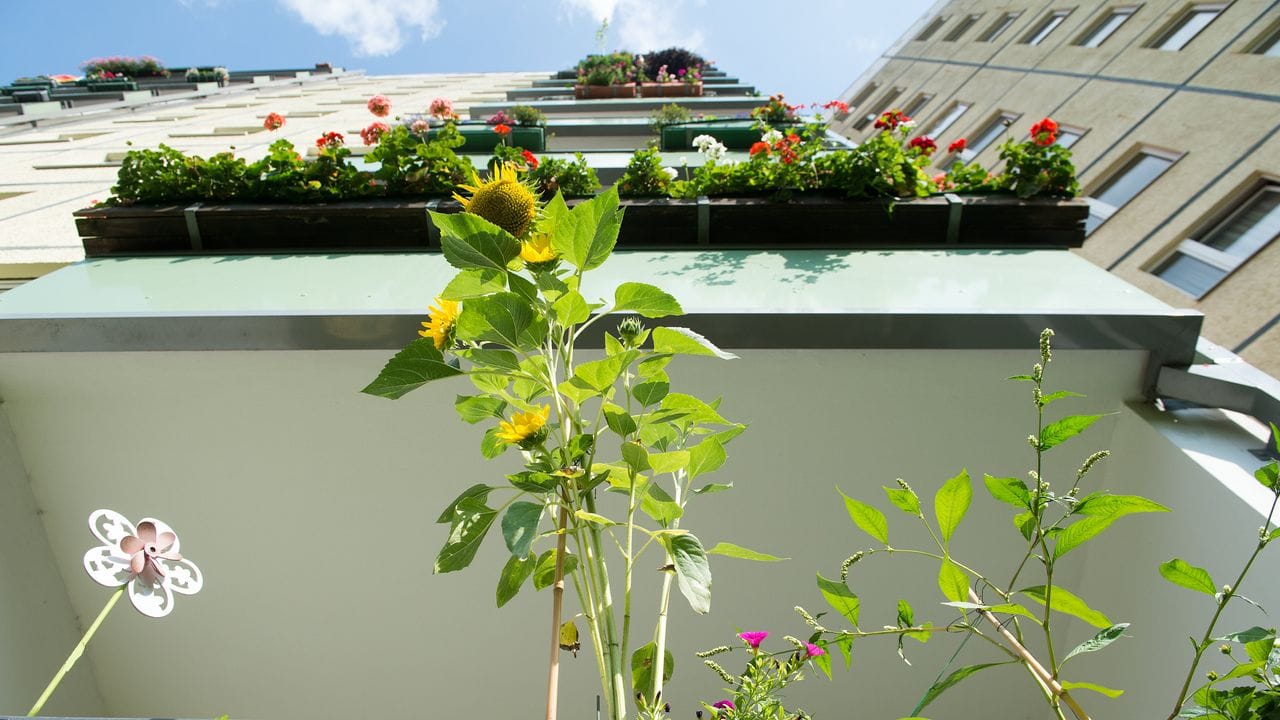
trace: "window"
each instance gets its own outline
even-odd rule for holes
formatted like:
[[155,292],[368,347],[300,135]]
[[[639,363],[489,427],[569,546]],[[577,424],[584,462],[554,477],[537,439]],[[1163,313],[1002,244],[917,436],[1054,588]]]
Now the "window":
[[1074,44],[1081,47],[1096,48],[1100,46],[1136,12],[1137,7],[1118,7],[1109,11],[1085,33],[1078,38]]
[[998,38],[1002,33],[1010,27],[1021,13],[1011,12],[1002,15],[983,33],[976,40],[980,42],[992,42]]
[[949,16],[939,16],[934,18],[914,39],[914,41],[927,41],[945,24]]
[[1088,235],[1152,183],[1156,179],[1173,163],[1176,157],[1171,155],[1152,150],[1143,149],[1130,159],[1101,186],[1085,199],[1090,208],[1089,216],[1086,222],[1086,235]]
[[919,93],[903,110],[904,114],[913,119],[919,112],[934,96],[933,94]]
[[871,82],[866,86],[848,102],[848,106],[852,109],[860,106],[866,102],[876,90],[880,87],[879,83]]
[[1280,185],[1268,184],[1254,192],[1220,222],[1212,226],[1200,238],[1189,238],[1181,242],[1174,254],[1154,272],[1161,278],[1197,298],[1201,297],[1258,251],[1280,235]]
[[1280,22],[1278,22],[1255,43],[1249,53],[1260,55],[1271,57],[1280,57]]
[[956,102],[950,107],[946,113],[937,120],[929,127],[928,131],[923,134],[936,139],[952,125],[971,106],[962,102]]
[[977,14],[970,14],[961,19],[955,28],[942,39],[947,42],[953,42],[959,40],[981,17],[981,13]]
[[1053,11],[1047,16],[1030,32],[1023,39],[1021,43],[1034,46],[1041,44],[1066,18],[1070,14],[1071,10],[1067,9]]
[[899,87],[893,87],[888,90],[880,99],[876,105],[878,109],[873,112],[865,114],[856,121],[853,126],[855,130],[862,130],[872,123],[885,112],[890,109],[893,102],[901,95],[903,88]]
[[967,148],[954,156],[952,162],[956,161],[969,162],[1000,137],[1012,123],[1018,119],[1019,115],[1007,112],[1001,112],[992,118],[976,132],[967,139]]
[[1198,4],[1192,6],[1180,15],[1167,27],[1146,44],[1144,47],[1170,51],[1177,51],[1183,48],[1218,16],[1225,8],[1227,4]]
[[1057,140],[1057,144],[1065,148],[1070,149],[1079,140],[1080,140],[1088,130],[1065,126],[1060,124]]

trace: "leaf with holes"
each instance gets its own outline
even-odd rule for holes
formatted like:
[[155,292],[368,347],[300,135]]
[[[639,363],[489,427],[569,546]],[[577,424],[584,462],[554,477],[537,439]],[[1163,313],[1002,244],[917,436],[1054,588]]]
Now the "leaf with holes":
[[1070,651],[1063,659],[1062,663],[1079,654],[1095,652],[1104,648],[1122,636],[1125,629],[1129,628],[1129,623],[1118,623],[1102,630]]

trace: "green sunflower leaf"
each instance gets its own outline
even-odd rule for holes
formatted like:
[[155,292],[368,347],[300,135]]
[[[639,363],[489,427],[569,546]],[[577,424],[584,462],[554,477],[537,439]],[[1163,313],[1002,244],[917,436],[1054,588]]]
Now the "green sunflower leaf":
[[429,382],[462,374],[462,371],[447,363],[431,338],[420,338],[415,340],[390,359],[375,379],[360,392],[390,399],[397,399]]
[[519,256],[521,247],[519,241],[508,232],[480,217],[470,213],[455,213],[445,214],[429,211],[431,219],[441,233],[441,252],[448,263],[460,269],[487,269],[505,272],[507,265]]
[[[613,312],[633,312],[648,318],[657,318],[683,314],[683,310],[676,299],[668,293],[654,286],[637,282],[626,282],[616,287]],[[655,349],[662,350],[657,348],[657,339],[655,334]]]

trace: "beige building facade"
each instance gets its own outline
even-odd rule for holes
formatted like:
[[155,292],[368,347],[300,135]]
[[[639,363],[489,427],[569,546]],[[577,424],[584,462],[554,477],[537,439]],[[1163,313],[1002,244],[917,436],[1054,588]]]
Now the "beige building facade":
[[852,107],[833,127],[856,141],[874,132],[874,117],[888,109],[902,109],[917,121],[916,133],[933,137],[940,147],[934,162],[939,171],[954,158],[944,149],[960,137],[970,146],[961,159],[997,166],[1000,145],[1008,134],[1024,138],[1032,124],[1048,115],[1062,125],[1061,141],[1072,149],[1083,195],[1091,205],[1088,239],[1079,253],[1161,300],[1205,313],[1204,336],[1275,376],[1280,374],[1280,241],[1280,132],[1280,3],[1258,0],[1210,3],[1169,0],[1135,3],[1088,0],[1017,2],[981,0],[940,1],[851,86],[844,97]]

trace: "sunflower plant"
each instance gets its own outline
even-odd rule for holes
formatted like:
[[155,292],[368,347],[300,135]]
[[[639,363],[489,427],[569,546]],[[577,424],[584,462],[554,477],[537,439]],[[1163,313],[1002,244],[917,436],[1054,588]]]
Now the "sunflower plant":
[[[497,525],[509,555],[497,579],[496,602],[501,608],[531,582],[535,589],[552,588],[551,639],[547,717],[555,717],[560,652],[578,650],[578,621],[585,625],[611,719],[626,716],[629,697],[637,697],[641,716],[661,716],[661,690],[675,666],[666,645],[668,607],[675,586],[697,614],[710,611],[710,554],[769,561],[776,558],[723,542],[709,549],[684,523],[690,499],[730,488],[704,479],[726,462],[725,446],[745,428],[721,415],[719,404],[673,390],[667,366],[679,355],[734,358],[691,329],[668,326],[645,328],[641,321],[681,315],[678,300],[654,285],[623,282],[608,300],[592,301],[583,293],[583,276],[606,262],[614,247],[623,214],[613,189],[570,209],[560,193],[541,206],[536,193],[511,165],[501,165],[484,181],[474,180],[458,198],[466,212],[430,215],[440,232],[443,257],[459,271],[439,294],[419,337],[395,355],[364,392],[394,400],[432,381],[465,377],[474,389],[456,397],[455,408],[462,421],[485,428],[478,450],[487,460],[516,453],[520,469],[494,469],[492,480],[464,489],[438,516],[450,529],[433,569],[441,574],[469,567],[486,535]],[[648,551],[662,556],[642,567],[660,567],[655,596],[636,594],[637,564]],[[633,606],[642,603],[657,610],[651,632],[633,641]],[[566,620],[562,605],[566,578],[574,590],[580,611]],[[610,314],[625,314],[612,332],[598,330]],[[584,350],[584,339],[602,337],[603,352]]]

